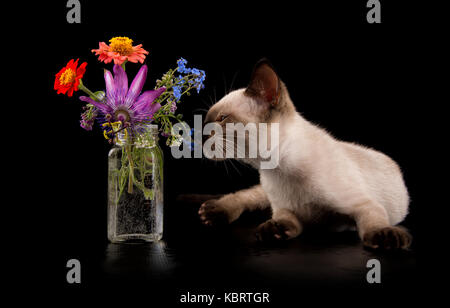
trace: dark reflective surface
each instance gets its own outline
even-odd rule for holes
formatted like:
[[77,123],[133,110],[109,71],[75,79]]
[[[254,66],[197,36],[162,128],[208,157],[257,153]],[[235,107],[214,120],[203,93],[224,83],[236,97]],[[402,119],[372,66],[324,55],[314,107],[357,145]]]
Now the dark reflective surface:
[[259,213],[246,214],[238,221],[227,227],[215,229],[201,226],[196,220],[195,209],[186,209],[177,215],[184,217],[171,222],[167,227],[162,242],[152,243],[107,244],[101,264],[102,274],[97,278],[109,282],[144,281],[148,283],[165,284],[181,287],[263,287],[284,286],[289,288],[295,286],[316,287],[320,286],[335,287],[367,287],[366,275],[369,270],[366,266],[368,260],[375,258],[381,261],[383,286],[397,288],[400,282],[402,288],[413,285],[418,276],[416,255],[414,251],[395,253],[377,253],[364,250],[356,232],[326,233],[315,231],[306,232],[296,239],[289,241],[270,245],[257,242],[254,232],[257,225],[266,219],[266,215]]

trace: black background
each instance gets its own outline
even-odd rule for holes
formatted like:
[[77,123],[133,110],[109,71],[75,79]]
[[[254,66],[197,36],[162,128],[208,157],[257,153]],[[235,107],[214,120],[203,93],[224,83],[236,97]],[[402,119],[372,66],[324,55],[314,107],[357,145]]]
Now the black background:
[[[22,243],[25,259],[37,257],[38,278],[29,286],[44,293],[61,289],[70,297],[80,294],[101,294],[119,296],[126,289],[125,298],[144,299],[150,305],[165,298],[168,303],[176,303],[178,295],[185,290],[218,292],[223,289],[270,291],[275,297],[275,305],[295,301],[299,306],[305,298],[321,302],[350,301],[358,294],[356,302],[382,300],[388,296],[400,302],[428,295],[426,286],[437,285],[423,274],[431,272],[424,258],[430,256],[425,247],[432,241],[426,233],[432,225],[424,207],[431,200],[427,186],[431,183],[428,145],[434,144],[429,130],[437,102],[426,99],[425,85],[434,76],[428,71],[436,56],[431,42],[436,31],[423,28],[428,11],[407,1],[382,1],[382,24],[366,24],[366,1],[317,1],[256,3],[228,2],[183,3],[125,1],[81,1],[81,24],[68,24],[65,19],[67,10],[63,1],[57,4],[39,4],[20,16],[19,22],[29,25],[20,38],[35,49],[39,61],[21,60],[39,76],[34,84],[38,90],[26,101],[32,106],[25,112],[39,112],[39,130],[27,141],[39,161],[33,179],[33,198],[28,236],[33,244]],[[161,143],[165,153],[165,244],[175,248],[174,262],[182,261],[184,267],[172,274],[137,272],[132,263],[141,260],[135,255],[144,252],[133,245],[118,253],[106,240],[107,153],[110,147],[97,127],[89,133],[78,126],[82,104],[75,93],[73,98],[57,95],[53,89],[54,75],[72,58],[89,62],[83,83],[93,90],[101,90],[104,83],[102,69],[113,67],[99,62],[90,50],[98,47],[98,41],[107,41],[114,36],[128,36],[151,53],[145,59],[150,71],[144,90],[153,88],[154,82],[182,56],[189,61],[189,65],[206,71],[206,89],[185,99],[178,110],[191,125],[194,115],[201,113],[230,90],[245,87],[254,64],[262,57],[268,57],[287,86],[298,111],[307,119],[324,127],[337,138],[367,145],[388,154],[401,165],[412,200],[410,214],[405,223],[415,237],[413,252],[404,259],[414,263],[399,272],[387,286],[367,287],[364,277],[344,283],[318,276],[298,277],[290,280],[275,274],[251,279],[239,266],[239,250],[248,251],[231,240],[229,231],[210,231],[201,227],[195,215],[196,208],[184,207],[173,200],[181,193],[225,193],[247,187],[259,181],[257,172],[239,164],[216,163],[202,159],[173,159],[163,137]],[[66,263],[69,258],[79,258],[83,267],[83,284],[69,285],[65,282]],[[114,269],[115,260],[127,255],[130,264]],[[126,68],[130,80],[140,65],[130,64]],[[243,236],[252,230],[244,225],[237,232]],[[343,239],[354,245],[355,239]],[[271,266],[277,266],[275,257]]]

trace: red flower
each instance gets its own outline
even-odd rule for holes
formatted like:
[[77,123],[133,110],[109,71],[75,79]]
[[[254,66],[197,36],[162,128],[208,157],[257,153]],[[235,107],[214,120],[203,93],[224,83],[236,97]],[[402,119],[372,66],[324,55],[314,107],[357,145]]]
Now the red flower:
[[109,64],[112,60],[116,64],[120,65],[126,61],[136,63],[138,62],[143,63],[146,57],[149,52],[142,48],[142,44],[132,46],[133,41],[127,37],[113,37],[110,41],[110,46],[103,42],[99,42],[99,49],[93,49],[92,52],[99,56],[99,60]]
[[86,70],[85,68],[87,64],[87,62],[82,63],[77,69],[79,58],[75,62],[72,58],[64,68],[57,73],[55,77],[54,88],[58,94],[63,93],[61,94],[66,94],[70,97],[72,96],[74,91],[77,91],[80,83],[80,80],[83,76]]

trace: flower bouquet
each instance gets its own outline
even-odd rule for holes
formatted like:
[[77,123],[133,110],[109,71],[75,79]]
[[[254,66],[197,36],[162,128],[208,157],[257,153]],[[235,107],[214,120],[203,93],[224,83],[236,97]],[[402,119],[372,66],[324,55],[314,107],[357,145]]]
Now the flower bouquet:
[[[79,96],[80,101],[85,103],[81,117],[80,126],[89,131],[93,130],[94,121],[98,123],[103,135],[113,146],[109,154],[108,163],[108,237],[111,242],[134,240],[154,241],[162,238],[163,199],[163,155],[158,143],[158,136],[161,135],[167,139],[166,145],[180,145],[181,136],[174,133],[173,122],[182,122],[182,114],[176,114],[177,104],[179,104],[183,95],[190,95],[191,90],[196,89],[197,93],[204,87],[205,72],[195,68],[188,68],[186,60],[182,58],[177,61],[177,67],[168,71],[157,81],[153,90],[142,91],[145,85],[148,69],[147,65],[143,64],[149,52],[142,48],[141,44],[133,46],[133,41],[126,37],[115,37],[110,40],[110,45],[100,41],[98,49],[93,49],[99,60],[106,64],[114,62],[113,71],[104,70],[105,89],[94,91],[89,90],[82,80],[86,70],[86,61],[79,66],[78,60],[71,60],[56,74],[54,88],[57,92],[71,97],[79,89],[88,96]],[[129,63],[143,63],[130,85],[129,84],[125,66]]]

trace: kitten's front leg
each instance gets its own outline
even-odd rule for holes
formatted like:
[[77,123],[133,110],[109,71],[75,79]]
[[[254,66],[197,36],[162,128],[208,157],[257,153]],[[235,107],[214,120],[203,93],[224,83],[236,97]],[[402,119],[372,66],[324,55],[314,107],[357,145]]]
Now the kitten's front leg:
[[258,209],[264,209],[269,208],[270,204],[265,193],[260,185],[256,185],[256,186],[233,193],[225,195],[218,199],[209,200],[203,203],[199,209],[198,213],[203,224],[210,226],[224,224],[228,224],[239,218],[242,213],[246,210],[252,211]]
[[271,219],[265,222],[258,226],[256,234],[258,240],[263,241],[285,240],[297,237],[302,231],[303,227],[301,223],[295,214],[291,211],[287,209],[282,208],[273,210],[273,214]]

